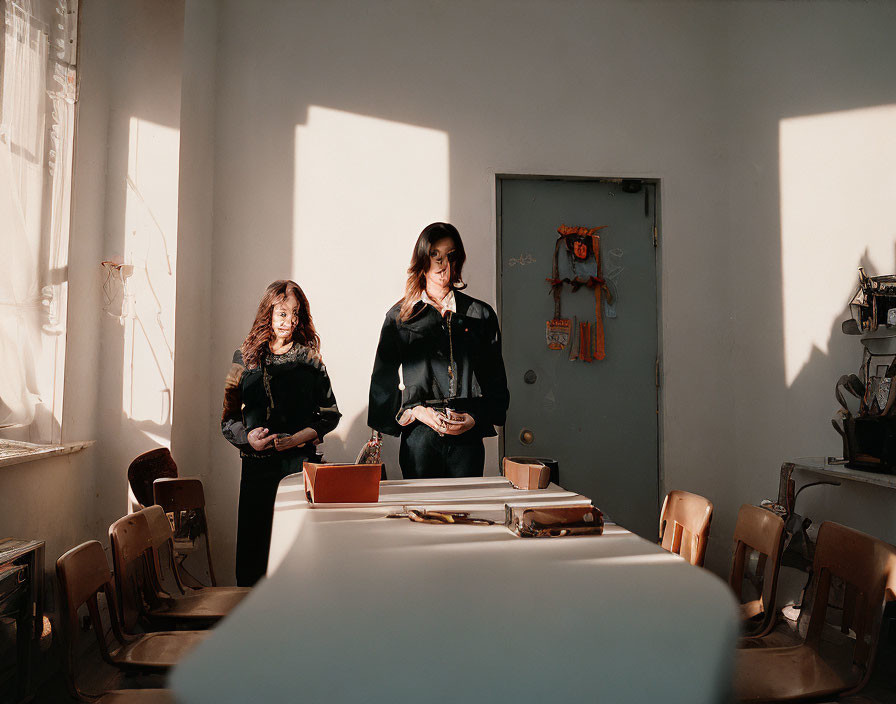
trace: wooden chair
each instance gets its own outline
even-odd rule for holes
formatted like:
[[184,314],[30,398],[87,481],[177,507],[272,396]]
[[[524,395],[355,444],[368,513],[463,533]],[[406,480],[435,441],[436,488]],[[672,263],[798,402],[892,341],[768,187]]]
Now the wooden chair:
[[208,601],[204,604],[175,598],[162,590],[156,572],[150,528],[145,509],[124,517],[113,523],[109,530],[113,556],[114,574],[118,600],[118,615],[124,631],[131,634],[138,626],[151,631],[174,627],[204,628],[212,625],[228,613],[230,609],[213,608],[221,604]]
[[[78,627],[78,609],[86,604],[103,659],[110,664],[125,670],[165,672],[203,640],[205,633],[187,631],[150,633],[137,635],[126,634],[122,629],[118,617],[112,578],[103,548],[98,541],[89,541],[67,552],[57,560],[56,567],[63,600],[63,611],[70,642]],[[106,599],[112,633],[112,649],[108,641],[99,608],[98,595],[101,591]],[[67,657],[68,672],[74,673],[74,652],[70,646]],[[112,697],[102,702],[124,702],[126,694],[109,693]],[[73,694],[83,697],[85,693],[79,693],[72,682]],[[164,695],[133,695],[137,697],[163,696]]]
[[[167,514],[173,514],[175,559],[179,581],[191,587],[217,586],[213,568],[205,500],[202,482],[197,478],[159,478],[153,484],[154,503],[160,505]],[[204,542],[207,568],[210,585],[206,585],[185,569],[183,563],[187,555],[197,551],[199,542]]]
[[[825,521],[820,527],[813,565],[814,596],[806,635],[802,644],[788,647],[737,650],[735,691],[739,701],[784,701],[857,693],[867,682],[871,673],[885,601],[896,599],[896,547],[851,528]],[[842,580],[846,586],[840,632],[854,637],[851,656],[833,656],[825,646],[820,649],[831,590],[832,576]]]
[[155,581],[155,586],[160,597],[172,597],[177,606],[177,613],[195,613],[198,618],[223,618],[250,592],[251,588],[240,587],[212,586],[193,588],[185,586],[180,580],[174,557],[174,546],[172,529],[168,518],[161,506],[155,505],[141,511],[147,522],[151,546],[152,571]]
[[672,490],[665,498],[660,516],[659,535],[662,548],[679,555],[695,566],[703,566],[708,540],[713,508],[712,503],[703,497],[686,491]]
[[134,459],[129,466],[127,474],[132,497],[132,512],[154,503],[153,496],[153,480],[163,477],[178,477],[178,468],[168,448],[162,447],[141,454]]
[[[741,614],[745,628],[744,635],[753,638],[764,636],[771,631],[775,623],[775,601],[783,540],[784,522],[780,516],[758,506],[743,504],[739,510],[734,533],[734,544],[732,565],[729,577],[729,584],[741,603]],[[759,554],[755,574],[749,573],[747,569],[748,555],[754,551]],[[745,578],[749,582],[757,597],[745,601],[743,591]]]

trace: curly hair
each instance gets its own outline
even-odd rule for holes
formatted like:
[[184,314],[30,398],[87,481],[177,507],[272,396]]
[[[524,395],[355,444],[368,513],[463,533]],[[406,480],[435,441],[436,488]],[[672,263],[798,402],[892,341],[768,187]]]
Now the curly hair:
[[272,326],[272,313],[275,305],[285,300],[291,292],[299,303],[298,312],[298,320],[292,334],[292,340],[319,353],[320,340],[313,323],[307,298],[298,284],[291,280],[276,280],[267,287],[258,307],[254,322],[240,349],[246,368],[256,368],[268,344],[274,337]]
[[400,302],[400,308],[399,319],[404,322],[412,316],[414,306],[420,298],[422,293],[425,289],[425,275],[431,265],[430,252],[433,245],[439,240],[447,237],[452,239],[455,246],[455,258],[451,266],[451,279],[449,285],[454,289],[462,289],[467,287],[462,278],[462,270],[466,257],[464,247],[458,230],[449,223],[437,222],[429,225],[420,233],[414,247],[410,265],[407,271],[408,276],[404,295]]

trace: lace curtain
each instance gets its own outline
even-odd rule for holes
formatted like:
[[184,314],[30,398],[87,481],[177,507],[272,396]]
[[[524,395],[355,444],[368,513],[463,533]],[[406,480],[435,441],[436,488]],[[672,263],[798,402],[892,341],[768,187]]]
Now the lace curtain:
[[2,95],[0,99],[0,426],[4,436],[41,442],[58,442],[60,438],[65,313],[75,98],[76,94],[75,52],[77,0],[0,0],[4,21],[2,56]]

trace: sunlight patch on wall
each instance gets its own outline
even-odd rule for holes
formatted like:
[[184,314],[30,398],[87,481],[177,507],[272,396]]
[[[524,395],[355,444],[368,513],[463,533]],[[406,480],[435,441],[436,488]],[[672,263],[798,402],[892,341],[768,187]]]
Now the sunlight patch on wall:
[[124,347],[123,382],[123,412],[131,421],[145,421],[144,431],[150,439],[165,445],[170,441],[171,411],[173,385],[179,143],[179,130],[131,117],[129,131],[129,150],[126,183],[125,242],[124,263],[134,267],[127,281],[127,294],[123,303]]
[[[309,108],[307,124],[296,127],[293,274],[308,296],[315,323],[322,340],[322,349],[344,419],[334,436],[349,441],[344,449],[328,440],[327,450],[334,459],[344,460],[357,451],[366,429],[367,396],[374,354],[385,312],[401,297],[414,241],[426,224],[447,219],[449,203],[449,141],[445,132],[314,106]],[[334,448],[347,456],[333,456]]]
[[787,385],[792,384],[816,347],[827,354],[831,335],[840,335],[840,324],[848,315],[846,307],[857,286],[857,266],[864,265],[868,274],[887,274],[896,272],[896,220],[892,213],[893,195],[896,191],[896,106],[892,105],[787,119],[779,125],[780,153],[781,223],[785,358]]

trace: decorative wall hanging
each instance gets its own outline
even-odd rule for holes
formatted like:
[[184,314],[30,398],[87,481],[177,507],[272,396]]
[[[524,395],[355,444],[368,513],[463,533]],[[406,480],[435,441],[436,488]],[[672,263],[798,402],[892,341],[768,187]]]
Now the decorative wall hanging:
[[[557,231],[559,235],[555,244],[553,258],[552,277],[547,279],[554,299],[554,317],[546,323],[546,336],[549,349],[562,350],[572,343],[573,349],[578,332],[578,348],[570,351],[570,360],[577,359],[588,362],[605,359],[605,345],[602,315],[602,297],[605,291],[609,303],[613,302],[613,296],[601,274],[600,238],[596,233],[608,226],[589,227],[560,225]],[[564,284],[568,284],[574,293],[583,286],[594,291],[595,301],[595,322],[580,322],[577,329],[570,321],[561,317],[561,297]],[[561,258],[561,249],[565,255]],[[561,259],[565,266],[561,268]]]

